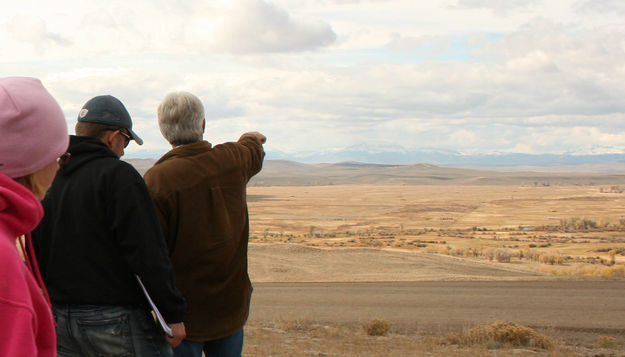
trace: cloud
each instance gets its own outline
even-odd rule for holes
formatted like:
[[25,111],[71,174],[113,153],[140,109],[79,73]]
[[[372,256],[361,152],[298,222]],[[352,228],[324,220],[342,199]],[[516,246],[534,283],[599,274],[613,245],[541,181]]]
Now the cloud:
[[[492,58],[494,63],[493,72],[499,77],[494,84],[501,88],[503,97],[537,108],[542,108],[540,114],[554,113],[565,114],[603,114],[625,111],[625,105],[621,99],[625,94],[625,89],[620,83],[624,74],[622,63],[625,59],[625,29],[618,25],[606,25],[596,28],[587,28],[574,24],[562,25],[543,19],[537,19],[526,24],[516,32],[497,40],[483,52],[484,56]],[[497,103],[504,106],[512,103],[508,101]],[[515,110],[517,106],[507,106]],[[506,68],[497,68],[501,64]]]
[[534,5],[543,1],[541,0],[457,0],[457,2],[453,7],[469,9],[488,9],[499,15],[506,15],[512,12],[520,10],[526,10],[530,8]]
[[305,19],[292,17],[287,11],[262,0],[241,0],[231,9],[228,15],[215,29],[216,37],[214,44],[216,48],[239,54],[252,53],[267,53],[305,51],[312,50],[329,45],[335,41],[337,36],[328,24],[317,20]]
[[94,28],[102,28],[112,30],[117,29],[120,25],[118,20],[107,10],[103,8],[99,8],[101,9],[94,10],[84,15],[80,23],[80,27],[87,30],[85,32],[90,32]]
[[392,50],[400,50],[413,49],[428,45],[434,44],[438,48],[449,47],[445,44],[449,41],[445,38],[431,38],[433,37],[428,38],[424,36],[420,37],[412,36],[403,36],[398,33],[393,33],[389,42],[385,47]]
[[511,72],[530,73],[539,73],[556,72],[559,70],[557,66],[551,58],[541,50],[536,50],[522,57],[514,58],[510,59],[506,64]]
[[395,0],[329,0],[329,2],[339,4],[351,4],[370,3],[379,3],[388,2],[392,2]]
[[47,48],[55,46],[67,46],[71,42],[60,35],[52,32],[47,29],[47,24],[42,18],[34,16],[16,15],[4,26],[5,30],[13,40],[24,45],[32,46],[39,53],[43,53]]
[[614,13],[625,14],[625,3],[621,0],[590,0],[585,2],[579,6],[579,12],[584,13],[590,12],[602,14],[612,14]]

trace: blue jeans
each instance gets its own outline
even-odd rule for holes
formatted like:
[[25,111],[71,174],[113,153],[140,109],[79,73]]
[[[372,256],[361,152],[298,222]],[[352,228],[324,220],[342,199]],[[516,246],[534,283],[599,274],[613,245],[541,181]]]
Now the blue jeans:
[[185,340],[177,347],[174,350],[174,357],[201,357],[203,351],[206,357],[240,357],[242,353],[244,336],[244,332],[242,328],[240,331],[230,336],[215,340],[203,342],[196,342]]
[[144,308],[129,306],[77,305],[62,305],[54,304],[53,312],[57,325],[58,357],[82,357],[117,356],[121,357],[142,356],[162,356],[169,357],[173,356],[173,351],[166,341],[164,332],[156,324],[150,312]]

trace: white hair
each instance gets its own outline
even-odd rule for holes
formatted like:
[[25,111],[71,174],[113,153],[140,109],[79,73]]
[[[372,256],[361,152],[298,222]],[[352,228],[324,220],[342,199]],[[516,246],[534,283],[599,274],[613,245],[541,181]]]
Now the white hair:
[[168,94],[160,104],[157,111],[159,127],[162,134],[169,143],[176,146],[201,141],[203,136],[204,109],[202,103],[199,98],[192,94],[187,92],[182,91]]

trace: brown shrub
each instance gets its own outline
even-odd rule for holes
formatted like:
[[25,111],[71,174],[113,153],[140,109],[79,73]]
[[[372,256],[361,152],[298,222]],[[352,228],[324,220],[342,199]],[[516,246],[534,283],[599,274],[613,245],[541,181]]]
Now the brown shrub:
[[601,277],[604,278],[621,278],[625,277],[625,265],[618,265],[611,267],[602,267],[579,265],[574,267],[567,267],[544,269],[539,269],[541,271],[556,275],[569,276]]
[[616,341],[613,337],[607,336],[599,336],[597,342],[597,346],[600,348],[613,349],[616,345]]
[[367,334],[371,336],[384,336],[388,334],[390,328],[390,324],[388,321],[379,319],[372,319],[367,327]]
[[511,262],[512,254],[507,250],[502,250],[500,249],[495,252],[495,257],[497,261],[502,263],[507,262]]
[[549,337],[538,334],[534,329],[511,322],[505,321],[501,321],[491,324],[485,324],[476,326],[464,334],[459,334],[450,336],[446,339],[449,343],[463,345],[487,345],[497,347],[507,346],[520,347],[532,347],[548,349],[555,345]]

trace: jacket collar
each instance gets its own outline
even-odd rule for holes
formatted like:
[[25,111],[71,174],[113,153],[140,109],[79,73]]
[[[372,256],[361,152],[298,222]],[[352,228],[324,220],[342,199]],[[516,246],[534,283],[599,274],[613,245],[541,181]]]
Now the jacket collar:
[[162,156],[155,164],[156,165],[171,159],[195,155],[199,152],[203,152],[212,149],[211,143],[204,141],[198,141],[198,142],[182,145],[174,148]]

